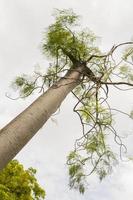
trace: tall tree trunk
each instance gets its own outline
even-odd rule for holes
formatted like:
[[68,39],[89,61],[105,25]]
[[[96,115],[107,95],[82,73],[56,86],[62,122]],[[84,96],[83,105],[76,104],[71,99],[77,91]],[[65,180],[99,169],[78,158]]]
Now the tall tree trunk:
[[0,170],[4,168],[8,162],[14,158],[14,157],[23,147],[35,134],[45,123],[49,118],[60,106],[62,102],[65,98],[67,94],[79,84],[79,80],[82,72],[84,68],[84,66],[80,66],[75,69],[76,70],[70,71],[61,79],[54,85],[50,88],[27,108],[14,119],[0,131]]

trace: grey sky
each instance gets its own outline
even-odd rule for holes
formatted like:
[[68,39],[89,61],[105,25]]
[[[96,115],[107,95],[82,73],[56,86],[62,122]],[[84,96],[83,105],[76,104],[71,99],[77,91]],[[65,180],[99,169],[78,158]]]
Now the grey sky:
[[[104,51],[110,49],[113,44],[130,40],[133,35],[133,11],[132,13],[133,4],[132,0],[80,0],[52,0],[48,1],[40,0],[16,0],[12,1],[8,0],[0,0],[0,72],[1,76],[0,81],[1,88],[0,93],[0,112],[1,116],[0,125],[2,127],[33,101],[36,97],[31,97],[24,101],[22,100],[12,101],[5,97],[5,91],[9,91],[9,85],[15,76],[22,73],[32,73],[35,65],[39,63],[43,69],[44,68],[48,67],[48,63],[42,55],[40,51],[40,46],[42,38],[42,34],[46,27],[51,23],[53,19],[51,16],[53,8],[73,8],[75,12],[83,16],[81,21],[84,26],[89,28],[102,38],[101,46]],[[66,154],[72,149],[74,141],[80,134],[80,127],[78,119],[72,112],[72,107],[74,100],[69,101],[69,97],[68,96],[61,108],[61,112],[60,115],[56,116],[57,124],[56,124],[50,120],[28,144],[19,154],[17,157],[26,167],[32,166],[38,169],[38,177],[41,184],[45,187],[47,194],[46,200],[80,200],[98,200],[119,200],[132,199],[133,193],[132,187],[133,183],[133,163],[122,163],[116,168],[113,174],[100,184],[95,179],[91,179],[90,187],[83,197],[74,191],[70,191],[67,185],[68,183],[67,171],[65,165]],[[132,93],[130,92],[127,97],[128,102],[126,106],[127,109],[132,106]],[[112,100],[112,104],[119,105],[123,96],[119,96],[116,101],[113,97]],[[132,143],[133,138],[126,141],[129,144],[130,154],[133,153]],[[132,125],[126,123],[125,132],[127,127],[130,128],[130,132],[132,135]],[[121,123],[125,122],[121,118]]]

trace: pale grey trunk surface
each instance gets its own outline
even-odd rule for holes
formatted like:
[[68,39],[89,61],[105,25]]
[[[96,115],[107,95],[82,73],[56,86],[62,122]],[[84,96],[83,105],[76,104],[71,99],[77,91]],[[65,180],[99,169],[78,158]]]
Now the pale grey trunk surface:
[[8,162],[14,158],[14,157],[25,145],[35,134],[45,123],[54,112],[60,107],[61,103],[65,98],[68,93],[79,83],[79,79],[82,71],[83,70],[83,66],[79,66],[76,70],[72,71],[59,81],[57,82],[56,86],[52,87],[49,89],[35,101],[26,109],[14,119],[0,131],[0,170],[4,168]]

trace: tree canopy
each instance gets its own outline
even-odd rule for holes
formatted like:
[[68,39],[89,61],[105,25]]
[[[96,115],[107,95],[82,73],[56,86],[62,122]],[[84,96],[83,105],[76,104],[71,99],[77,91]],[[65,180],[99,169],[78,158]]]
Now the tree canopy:
[[[56,82],[63,77],[65,73],[74,70],[78,66],[84,66],[78,85],[72,92],[73,96],[78,100],[73,109],[73,110],[79,117],[82,129],[82,135],[75,142],[73,151],[67,156],[67,163],[69,171],[69,184],[71,188],[76,188],[82,193],[84,193],[86,186],[86,178],[94,173],[98,175],[99,179],[101,180],[111,173],[113,166],[117,164],[118,156],[122,157],[123,152],[126,152],[126,147],[123,143],[122,139],[114,125],[115,118],[114,114],[118,112],[127,116],[129,120],[133,118],[133,112],[129,113],[125,113],[124,111],[111,107],[109,97],[111,92],[110,87],[114,87],[119,90],[125,91],[129,89],[133,89],[133,41],[126,42],[113,46],[107,53],[103,53],[97,45],[97,37],[93,32],[88,29],[81,30],[81,26],[79,24],[80,17],[77,15],[71,10],[58,10],[54,13],[55,21],[52,25],[49,26],[43,37],[42,47],[42,51],[51,61],[46,74],[42,74],[36,71],[32,78],[32,79],[25,75],[20,76],[16,78],[15,83],[20,92],[20,96],[18,97],[24,98],[32,94],[37,89],[41,94],[49,87],[54,85],[56,89]],[[114,154],[109,138],[112,133],[114,141],[119,147],[119,152],[117,156],[115,152]],[[117,50],[123,47],[121,55],[116,55]]]
[[3,200],[40,200],[45,198],[45,192],[39,185],[36,178],[35,179],[36,170],[32,168],[25,170],[22,164],[20,164],[17,160],[13,160],[1,171],[0,172],[0,199]]

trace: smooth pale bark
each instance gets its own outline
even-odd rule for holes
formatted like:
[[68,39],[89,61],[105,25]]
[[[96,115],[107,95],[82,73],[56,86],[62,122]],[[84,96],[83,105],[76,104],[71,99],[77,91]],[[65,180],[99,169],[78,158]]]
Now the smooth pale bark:
[[0,170],[4,168],[8,162],[14,158],[14,157],[26,144],[45,123],[49,118],[60,106],[62,102],[70,91],[75,88],[75,86],[79,84],[79,80],[82,72],[84,70],[84,66],[79,66],[74,70],[67,73],[65,77],[60,80],[43,94],[26,109],[14,119],[0,131]]

